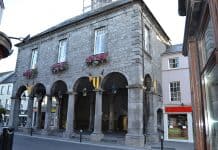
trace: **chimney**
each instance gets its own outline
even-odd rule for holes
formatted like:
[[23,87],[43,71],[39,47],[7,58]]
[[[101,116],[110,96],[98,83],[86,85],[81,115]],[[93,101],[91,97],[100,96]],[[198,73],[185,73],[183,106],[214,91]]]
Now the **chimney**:
[[91,0],[91,8],[92,10],[97,9],[106,5],[112,2],[112,0]]

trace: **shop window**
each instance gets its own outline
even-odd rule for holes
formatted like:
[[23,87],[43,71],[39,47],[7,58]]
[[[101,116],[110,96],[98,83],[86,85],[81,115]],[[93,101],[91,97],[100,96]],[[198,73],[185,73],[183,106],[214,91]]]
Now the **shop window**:
[[188,132],[187,119],[187,115],[185,114],[169,114],[168,117],[168,138],[170,139],[187,140],[188,140]]
[[207,104],[207,112],[208,120],[207,120],[209,127],[209,134],[212,146],[214,150],[217,149],[218,149],[218,113],[218,77],[218,65],[216,65],[212,71],[204,77],[205,81],[206,102]]
[[213,51],[215,47],[215,43],[214,32],[214,28],[211,20],[209,20],[208,24],[205,31],[202,43],[203,45],[202,44],[204,52],[202,53],[203,55],[202,54],[203,58],[203,61],[206,62],[206,59],[207,61]]

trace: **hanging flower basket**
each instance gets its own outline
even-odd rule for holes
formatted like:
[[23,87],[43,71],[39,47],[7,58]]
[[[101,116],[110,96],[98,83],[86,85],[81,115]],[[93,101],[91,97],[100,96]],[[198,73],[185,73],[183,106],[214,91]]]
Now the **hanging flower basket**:
[[100,53],[102,54],[92,55],[87,58],[86,57],[86,62],[87,66],[93,66],[91,65],[96,66],[107,62],[108,57],[108,53]]
[[35,78],[38,72],[37,73],[37,69],[28,69],[30,70],[26,70],[23,74],[23,76],[27,78],[27,79],[31,79]]
[[66,62],[60,62],[62,63],[57,63],[51,66],[51,70],[53,74],[54,74],[64,71],[68,69],[68,63]]

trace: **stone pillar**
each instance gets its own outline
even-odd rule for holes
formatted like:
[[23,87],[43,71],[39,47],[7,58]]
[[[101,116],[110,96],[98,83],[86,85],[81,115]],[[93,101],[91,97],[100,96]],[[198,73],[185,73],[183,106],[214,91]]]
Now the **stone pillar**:
[[153,104],[158,102],[160,97],[157,95],[152,94],[154,93],[149,93],[149,113],[147,126],[146,133],[146,143],[158,143],[159,141],[159,134],[157,128],[157,112],[155,112],[156,110],[154,109],[154,105],[156,104]]
[[60,105],[58,98],[57,100],[56,98],[56,109],[55,116],[54,129],[59,129],[59,122],[60,116],[59,118],[60,112],[59,114],[60,108],[59,109]]
[[144,147],[144,143],[143,126],[143,89],[140,87],[129,87],[128,92],[128,132],[126,135],[125,140],[125,144],[127,145],[140,147]]
[[52,113],[51,115],[52,103],[52,97],[51,96],[47,96],[47,104],[46,109],[45,120],[44,131],[47,132],[48,132],[49,128],[50,130],[51,117]]
[[74,133],[74,112],[75,98],[75,94],[77,93],[70,93],[68,99],[68,106],[67,115],[67,119],[66,130],[64,134],[64,137],[66,137],[70,138]]
[[41,107],[42,109],[41,105],[42,103],[42,99],[40,100],[38,100],[38,107],[36,119],[36,125],[37,129],[40,129],[41,127]]
[[8,126],[11,127],[13,127],[16,131],[18,128],[19,120],[20,106],[21,100],[17,98],[13,98],[12,96],[11,101],[11,107],[9,119],[9,122]]
[[112,96],[110,100],[109,109],[109,132],[112,132],[114,129],[114,106],[113,102],[114,100],[114,96]]
[[90,115],[89,119],[90,117],[89,124],[89,131],[91,131],[93,127],[93,118],[94,120],[93,115],[94,111],[92,110],[94,109],[93,102],[94,101],[93,96],[90,103]]
[[26,128],[26,132],[29,134],[30,134],[32,126],[32,122],[33,110],[34,97],[31,95],[30,95],[28,100],[27,115],[27,122],[25,128]]
[[94,126],[94,130],[90,137],[91,141],[96,142],[100,141],[104,136],[102,133],[102,91],[98,90],[100,91],[96,91],[96,95],[95,110],[95,115]]

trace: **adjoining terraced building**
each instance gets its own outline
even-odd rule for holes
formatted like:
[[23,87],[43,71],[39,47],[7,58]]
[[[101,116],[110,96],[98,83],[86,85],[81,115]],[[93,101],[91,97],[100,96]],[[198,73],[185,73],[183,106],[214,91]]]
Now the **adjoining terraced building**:
[[92,141],[100,141],[110,135],[115,137],[119,135],[127,145],[144,146],[144,142],[155,142],[159,141],[160,133],[157,132],[161,122],[156,120],[162,116],[161,69],[161,54],[166,51],[166,47],[170,45],[169,38],[146,5],[142,0],[97,1],[98,5],[93,6],[90,11],[61,23],[47,30],[32,37],[24,43],[16,44],[19,48],[16,70],[17,79],[14,85],[10,125],[18,129],[20,102],[22,97],[28,98],[28,113],[26,126],[23,129],[28,132],[32,126],[38,132],[45,134],[51,134],[62,135],[66,137],[72,137],[77,136],[78,132],[82,129]]

